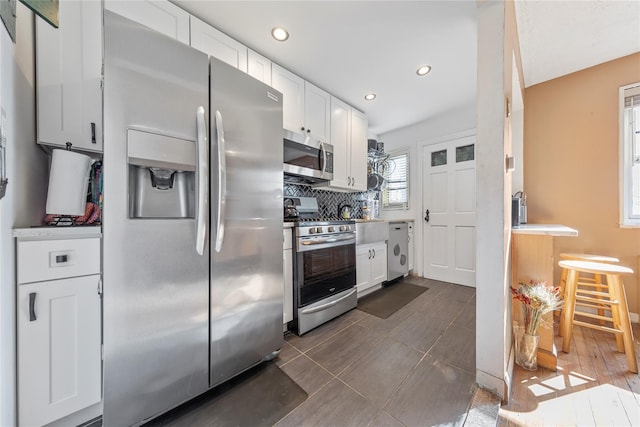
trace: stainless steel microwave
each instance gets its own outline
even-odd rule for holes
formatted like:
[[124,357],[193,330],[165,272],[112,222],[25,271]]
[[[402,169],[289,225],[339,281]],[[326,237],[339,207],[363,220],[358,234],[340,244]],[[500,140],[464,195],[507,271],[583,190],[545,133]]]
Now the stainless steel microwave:
[[333,146],[318,139],[309,134],[297,133],[285,130],[283,139],[284,149],[283,155],[284,165],[285,181],[298,183],[311,184],[329,181],[333,179]]

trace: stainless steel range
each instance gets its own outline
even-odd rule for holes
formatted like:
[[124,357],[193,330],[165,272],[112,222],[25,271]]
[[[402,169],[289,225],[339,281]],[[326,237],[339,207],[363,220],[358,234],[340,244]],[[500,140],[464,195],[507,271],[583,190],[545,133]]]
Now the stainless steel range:
[[356,281],[356,258],[355,254],[356,234],[355,221],[332,218],[318,218],[318,207],[316,198],[293,197],[286,203],[293,203],[297,207],[298,217],[285,219],[285,221],[294,221],[294,255],[293,259],[294,271],[294,330],[300,335],[352,309],[357,306]]

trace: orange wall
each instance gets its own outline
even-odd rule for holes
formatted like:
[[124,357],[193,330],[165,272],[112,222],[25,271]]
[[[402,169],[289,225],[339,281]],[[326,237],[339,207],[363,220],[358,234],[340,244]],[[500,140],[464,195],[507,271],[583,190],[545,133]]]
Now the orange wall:
[[[619,87],[640,81],[640,52],[528,88],[524,98],[524,188],[527,195],[529,223],[553,223],[566,225],[579,230],[579,237],[554,237],[554,256],[557,261],[560,252],[594,253],[618,257],[622,264],[634,269],[635,275],[623,277],[630,311],[640,313],[639,271],[640,267],[640,229],[623,229],[618,226],[619,211],[618,182]],[[555,282],[559,283],[560,271],[556,265],[554,274]]]

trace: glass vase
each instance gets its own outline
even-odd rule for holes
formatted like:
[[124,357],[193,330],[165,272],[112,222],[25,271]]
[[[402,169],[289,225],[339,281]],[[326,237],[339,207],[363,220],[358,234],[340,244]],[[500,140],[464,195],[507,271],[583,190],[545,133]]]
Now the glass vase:
[[518,325],[514,326],[515,344],[515,363],[525,369],[530,370],[537,370],[537,353],[540,336],[527,334],[522,326]]

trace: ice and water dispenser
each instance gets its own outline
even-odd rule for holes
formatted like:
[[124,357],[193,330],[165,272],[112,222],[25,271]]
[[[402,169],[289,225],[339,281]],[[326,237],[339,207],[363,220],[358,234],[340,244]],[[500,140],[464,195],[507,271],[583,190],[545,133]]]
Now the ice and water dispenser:
[[129,218],[195,218],[195,183],[196,149],[195,141],[187,140],[149,132],[129,129],[127,137],[127,150],[129,181]]

